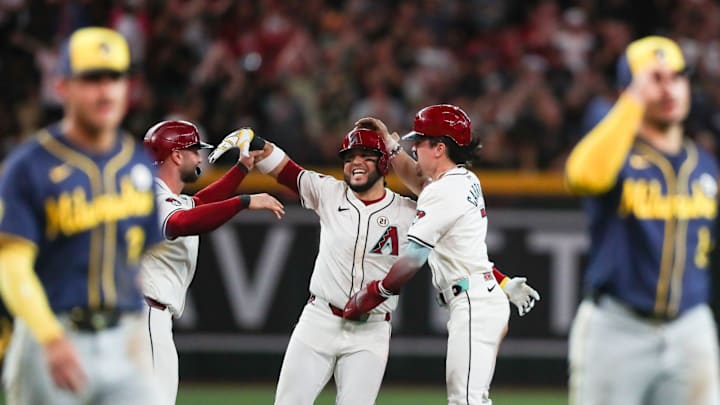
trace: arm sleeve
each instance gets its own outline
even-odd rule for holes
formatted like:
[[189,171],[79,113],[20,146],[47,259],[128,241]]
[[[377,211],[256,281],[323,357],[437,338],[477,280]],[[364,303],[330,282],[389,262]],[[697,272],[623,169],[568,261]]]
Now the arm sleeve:
[[591,195],[606,193],[617,182],[617,178],[631,148],[643,117],[644,109],[641,104],[629,95],[623,94],[613,108],[601,122],[593,128],[589,134],[574,147],[568,158],[566,166],[566,179],[569,187],[574,193]]
[[212,231],[226,222],[241,210],[247,208],[242,197],[238,196],[222,201],[204,204],[195,208],[177,210],[170,214],[165,223],[165,233],[168,238],[172,239],[183,236],[196,235]]
[[229,170],[221,177],[217,180],[196,193],[193,197],[196,205],[200,205],[227,199],[235,195],[237,189],[245,177],[248,171],[243,165],[238,163]]
[[0,293],[11,314],[24,320],[34,335],[42,345],[62,335],[62,327],[50,308],[47,297],[39,280],[33,269],[33,265],[36,255],[36,249],[31,243],[24,241],[4,243],[0,249]]
[[298,183],[298,178],[300,174],[304,169],[291,159],[290,159],[280,172],[277,177],[277,182],[281,184],[295,192],[299,194]]
[[432,250],[426,246],[410,240],[405,254],[395,262],[388,273],[382,281],[382,287],[389,292],[393,294],[398,294],[401,289],[417,272],[427,260]]

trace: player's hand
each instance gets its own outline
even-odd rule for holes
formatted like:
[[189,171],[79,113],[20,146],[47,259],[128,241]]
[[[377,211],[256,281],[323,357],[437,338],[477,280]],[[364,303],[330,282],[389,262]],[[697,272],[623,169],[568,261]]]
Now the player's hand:
[[352,296],[347,302],[343,311],[343,318],[348,320],[363,321],[367,320],[369,311],[376,307],[385,301],[388,298],[381,296],[378,286],[380,282],[379,280],[373,280],[365,287]]
[[261,150],[256,151],[249,151],[249,155],[247,156],[240,155],[239,161],[249,172],[253,169],[257,158],[263,155],[264,152]]
[[51,376],[55,384],[61,388],[76,393],[82,391],[87,382],[87,377],[81,366],[79,359],[74,347],[66,337],[62,336],[51,341],[45,345],[45,353]]
[[529,312],[535,305],[536,301],[540,301],[540,296],[538,292],[526,284],[526,277],[516,277],[514,278],[509,278],[502,288],[508,296],[510,301],[518,308],[518,312],[520,316],[523,316]]
[[355,127],[360,128],[367,129],[378,132],[381,136],[389,152],[396,146],[400,139],[399,135],[394,131],[391,135],[388,129],[384,122],[379,119],[372,117],[364,117],[359,120],[355,123]]
[[250,195],[250,203],[248,208],[252,210],[259,210],[266,209],[272,211],[279,220],[285,215],[284,207],[282,203],[272,196],[266,193],[256,194]]
[[628,94],[644,105],[659,101],[662,97],[662,91],[661,83],[672,79],[676,73],[666,66],[655,64],[646,67],[635,74],[630,85],[626,90]]
[[249,156],[250,144],[254,137],[254,131],[249,128],[242,128],[232,132],[226,136],[216,148],[212,151],[208,157],[208,161],[212,164],[222,155],[229,150],[236,148],[240,149],[240,157]]

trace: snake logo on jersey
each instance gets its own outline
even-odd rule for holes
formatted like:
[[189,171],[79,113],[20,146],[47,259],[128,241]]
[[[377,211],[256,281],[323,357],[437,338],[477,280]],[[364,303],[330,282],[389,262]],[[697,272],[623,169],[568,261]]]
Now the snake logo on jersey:
[[370,253],[379,254],[389,254],[393,256],[398,256],[399,248],[399,244],[398,231],[396,226],[389,226],[378,241],[373,247],[370,251]]

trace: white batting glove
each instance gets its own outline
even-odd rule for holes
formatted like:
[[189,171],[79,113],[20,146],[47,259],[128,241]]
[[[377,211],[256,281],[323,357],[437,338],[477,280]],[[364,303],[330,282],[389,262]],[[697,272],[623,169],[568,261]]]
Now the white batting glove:
[[508,296],[510,301],[518,308],[518,312],[520,316],[523,316],[529,312],[535,306],[535,302],[540,300],[540,296],[538,292],[526,284],[527,279],[524,277],[517,277],[513,278],[509,278],[502,288]]
[[249,152],[250,144],[254,136],[254,131],[249,128],[242,128],[232,132],[226,136],[216,148],[212,151],[208,157],[209,163],[213,163],[226,152],[231,149],[238,148],[240,151],[240,157],[246,157],[250,156]]

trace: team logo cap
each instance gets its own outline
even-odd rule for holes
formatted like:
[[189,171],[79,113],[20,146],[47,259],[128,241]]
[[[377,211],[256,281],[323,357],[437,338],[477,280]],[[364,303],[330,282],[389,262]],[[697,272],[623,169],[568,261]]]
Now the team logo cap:
[[629,85],[632,79],[632,75],[653,64],[664,65],[676,72],[684,72],[688,69],[681,49],[676,42],[666,37],[658,36],[647,36],[630,43],[618,63],[617,76],[619,87],[625,87]]
[[76,30],[64,45],[61,51],[59,67],[61,75],[65,77],[75,77],[102,74],[109,74],[122,75],[128,71],[130,63],[130,54],[127,42],[121,34],[111,29],[100,27],[88,27]]

